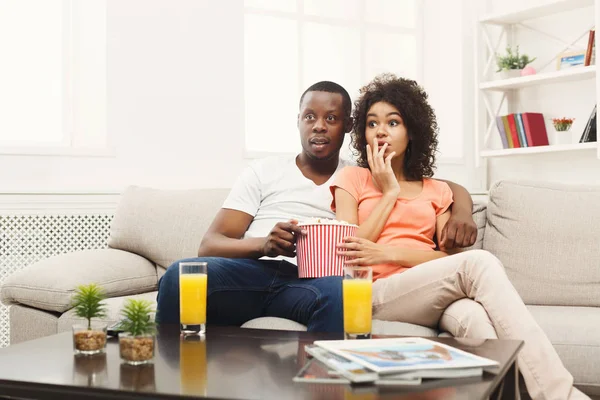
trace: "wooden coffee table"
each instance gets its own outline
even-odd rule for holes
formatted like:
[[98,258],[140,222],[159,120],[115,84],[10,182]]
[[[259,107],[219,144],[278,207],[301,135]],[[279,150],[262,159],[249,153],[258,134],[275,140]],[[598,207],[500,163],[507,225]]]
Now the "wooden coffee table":
[[74,356],[72,349],[72,334],[68,332],[15,345],[0,350],[0,395],[39,399],[62,398],[101,399],[179,398],[185,396],[209,399],[393,399],[460,399],[515,398],[518,378],[515,359],[523,343],[519,341],[438,338],[434,339],[478,355],[496,360],[500,363],[499,373],[463,380],[435,380],[416,387],[378,388],[374,386],[361,387],[346,385],[293,383],[292,378],[305,363],[304,345],[317,340],[340,339],[342,335],[246,329],[227,327],[209,327],[204,342],[180,342],[178,326],[161,326],[157,338],[157,347],[153,365],[133,367],[120,363],[117,339],[109,339],[106,355],[86,357]]

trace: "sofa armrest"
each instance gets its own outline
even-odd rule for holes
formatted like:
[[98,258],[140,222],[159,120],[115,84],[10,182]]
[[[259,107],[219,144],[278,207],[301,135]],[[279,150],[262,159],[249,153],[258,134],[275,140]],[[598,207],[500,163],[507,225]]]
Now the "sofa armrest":
[[0,289],[0,300],[7,305],[18,303],[49,311],[63,312],[71,308],[71,298],[76,287],[82,284],[95,283],[101,286],[105,290],[107,297],[115,297],[152,291],[157,289],[157,273],[155,265],[146,259],[135,254],[115,249],[99,249],[75,252],[52,257],[35,263],[9,276],[4,282]]

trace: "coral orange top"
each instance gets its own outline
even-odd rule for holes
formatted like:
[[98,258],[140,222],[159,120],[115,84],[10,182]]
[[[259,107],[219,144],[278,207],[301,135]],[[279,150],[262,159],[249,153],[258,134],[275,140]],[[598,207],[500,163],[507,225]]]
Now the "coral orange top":
[[[422,193],[413,198],[404,198],[401,193],[377,241],[377,244],[390,245],[418,250],[425,250],[434,251],[436,246],[433,240],[436,230],[436,219],[449,208],[453,201],[452,193],[447,183],[424,177]],[[348,192],[358,203],[358,224],[360,225],[366,220],[382,197],[382,193],[374,184],[370,170],[366,168],[349,166],[340,171],[330,189],[335,195],[335,188],[338,187]],[[373,266],[373,281],[403,271],[409,268],[396,265],[386,264]],[[335,196],[331,208],[335,213]]]

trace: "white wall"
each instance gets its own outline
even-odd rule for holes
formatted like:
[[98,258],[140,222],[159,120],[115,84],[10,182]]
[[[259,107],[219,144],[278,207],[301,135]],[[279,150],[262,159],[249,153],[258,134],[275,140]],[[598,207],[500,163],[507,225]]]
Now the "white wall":
[[462,149],[462,156],[448,158],[448,154],[439,153],[435,177],[448,179],[461,184],[473,192],[481,192],[484,188],[484,169],[475,170],[473,110],[474,104],[474,94],[473,29],[479,5],[470,0],[456,0],[440,2],[439,0],[424,0],[425,25],[423,29],[424,39],[424,60],[423,85],[430,96],[430,101],[435,110],[440,130],[440,148]]
[[[488,165],[489,183],[500,179],[522,179],[574,183],[600,184],[600,163],[595,149],[591,150],[490,159]],[[575,117],[576,121],[571,129],[574,142],[578,141],[596,101],[595,90],[595,80],[591,80],[535,87],[521,91],[518,97],[519,107],[511,112],[522,112],[526,110],[544,113],[545,118],[560,117]],[[529,25],[554,34],[570,42],[594,24],[594,14],[591,7],[528,22]],[[561,50],[561,45],[543,38],[534,33],[519,31],[517,36],[520,49],[530,55],[539,57],[532,65],[539,70],[548,59]],[[508,11],[545,3],[550,0],[490,0],[488,12],[493,13]],[[585,50],[588,36],[586,34],[577,44]],[[542,71],[552,71],[556,69],[556,64],[552,63]],[[553,128],[548,120],[546,126],[548,130]],[[494,130],[493,135],[498,135]]]
[[[210,187],[229,187],[247,162],[243,154],[243,0],[220,2],[205,0],[177,0],[176,7],[170,0],[108,0],[107,25],[107,115],[109,136],[117,152],[114,158],[38,156],[0,156],[0,192],[67,191],[118,192],[130,184],[167,188]],[[454,180],[475,191],[482,189],[485,169],[475,170],[473,135],[474,79],[473,42],[474,22],[482,2],[471,0],[425,0],[427,23],[424,29],[424,84],[438,113],[441,128],[463,146],[463,157],[447,164],[442,153],[436,176]],[[593,151],[489,160],[489,182],[503,178],[519,178],[600,183],[600,164]],[[492,12],[524,6],[545,0],[491,0],[487,11]],[[583,102],[578,120],[584,123],[589,111],[588,100],[575,97],[568,110]],[[540,88],[531,98],[550,98]],[[535,42],[523,46],[535,46]]]
[[134,184],[168,188],[209,187],[229,187],[243,166],[243,0],[229,0],[225,3],[206,0],[177,0],[175,6],[173,0],[108,0],[107,21],[107,125],[110,139],[116,150],[116,156],[112,158],[41,156],[0,156],[0,192],[64,191],[119,191],[127,185]]

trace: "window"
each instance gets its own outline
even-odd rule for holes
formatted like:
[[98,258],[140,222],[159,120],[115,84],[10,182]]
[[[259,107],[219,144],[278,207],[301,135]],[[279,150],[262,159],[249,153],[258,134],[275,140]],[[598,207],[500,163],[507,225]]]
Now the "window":
[[0,51],[3,61],[0,66],[0,153],[33,154],[54,154],[100,153],[107,148],[106,117],[106,0],[1,0],[0,5]]
[[[380,72],[391,72],[420,81],[421,76],[420,45],[422,40],[419,25],[420,13],[418,0],[245,0],[245,62],[244,66],[245,96],[245,148],[250,157],[276,152],[298,152],[300,147],[296,123],[300,96],[308,86],[322,80],[330,80],[343,85],[355,101],[360,87]],[[348,146],[344,146],[343,155],[349,155]]]

